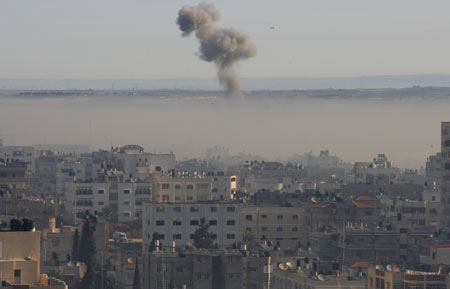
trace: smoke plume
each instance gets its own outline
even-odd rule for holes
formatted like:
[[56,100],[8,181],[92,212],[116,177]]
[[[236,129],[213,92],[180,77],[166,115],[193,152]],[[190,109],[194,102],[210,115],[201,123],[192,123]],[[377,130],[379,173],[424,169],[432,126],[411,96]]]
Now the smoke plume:
[[193,31],[200,42],[200,59],[210,62],[214,62],[218,68],[218,77],[220,84],[226,88],[227,95],[235,95],[240,93],[240,83],[236,72],[233,67],[236,62],[252,57],[256,55],[256,46],[250,42],[248,36],[234,29],[225,29],[216,27],[216,22],[220,21],[220,14],[213,4],[201,3],[196,6],[185,6],[179,11],[177,23],[184,37],[189,36]]

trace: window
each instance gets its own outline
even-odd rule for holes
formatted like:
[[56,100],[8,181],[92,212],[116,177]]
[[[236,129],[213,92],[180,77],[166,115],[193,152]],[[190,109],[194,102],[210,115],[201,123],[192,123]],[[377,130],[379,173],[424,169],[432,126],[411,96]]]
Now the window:
[[177,206],[173,208],[173,211],[176,212],[181,212],[181,207]]
[[262,219],[266,219],[267,217],[267,215],[262,215]]
[[124,190],[123,193],[125,194],[129,194],[132,192],[128,189],[126,190]]
[[98,206],[103,206],[104,204],[104,202],[100,201],[98,202]]
[[217,220],[209,220],[209,225],[212,226],[216,226],[217,224]]
[[247,227],[246,230],[247,232],[251,232],[252,231],[251,227]]
[[235,207],[227,207],[227,212],[235,212]]
[[235,224],[235,220],[227,220],[227,226],[234,226]]
[[208,189],[212,186],[208,183],[201,183],[197,185],[197,188],[200,189]]
[[246,220],[251,221],[252,221],[252,215],[246,215]]
[[181,185],[179,184],[175,184],[175,190],[180,190],[181,189]]
[[193,199],[193,196],[187,196],[187,200],[190,201],[194,200]]
[[190,208],[190,212],[199,212],[199,210],[198,206],[191,206]]
[[165,222],[164,220],[156,220],[156,226],[164,226]]
[[198,226],[199,225],[199,221],[197,220],[191,220],[190,223],[191,226]]
[[100,189],[96,192],[98,192],[98,194],[104,194],[104,190],[102,189]]
[[233,182],[237,181],[236,180],[236,178],[235,177],[231,177],[230,181]]
[[277,232],[279,232],[283,231],[283,228],[281,227],[277,227]]
[[187,184],[189,185],[186,185],[186,189],[189,190],[193,190],[194,188],[195,187],[191,184]]
[[165,201],[169,201],[169,195],[165,194],[162,195],[162,200]]
[[209,210],[210,208],[210,212],[217,212],[217,207],[210,207]]
[[169,185],[168,183],[164,183],[163,185],[162,183],[162,189],[167,190],[168,190],[170,186]]
[[182,225],[182,221],[178,220],[174,220],[173,222],[173,226],[181,226]]
[[298,219],[298,215],[292,215],[292,219],[297,220]]
[[296,227],[292,227],[292,231],[295,232],[299,231],[298,230],[298,228]]
[[180,240],[182,237],[182,235],[180,234],[174,234],[173,236],[173,240]]
[[182,273],[183,272],[183,268],[181,267],[176,267],[176,271],[179,273]]
[[165,211],[165,207],[163,206],[159,206],[156,208],[156,212],[161,213]]
[[159,240],[164,240],[165,239],[165,235],[163,234],[159,234],[158,238],[159,236]]
[[263,231],[267,231],[267,227],[262,227],[261,230]]
[[128,206],[129,204],[130,206],[130,201],[124,201],[124,205]]
[[190,239],[194,239],[195,235],[196,234],[190,234]]
[[277,218],[278,220],[282,220],[283,219],[283,215],[278,215]]
[[231,239],[235,239],[235,234],[234,233],[230,233],[226,235],[226,238],[230,240]]

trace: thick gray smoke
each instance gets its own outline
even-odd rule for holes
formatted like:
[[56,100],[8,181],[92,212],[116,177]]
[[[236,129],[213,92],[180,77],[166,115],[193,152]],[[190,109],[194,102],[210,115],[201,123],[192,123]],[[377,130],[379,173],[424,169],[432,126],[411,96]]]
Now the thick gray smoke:
[[248,36],[234,29],[224,29],[216,27],[216,23],[220,18],[220,14],[213,4],[201,3],[196,6],[184,6],[179,12],[177,20],[177,24],[185,37],[194,32],[200,43],[200,58],[206,61],[215,63],[218,68],[218,76],[220,84],[225,86],[227,95],[235,95],[240,93],[240,84],[239,79],[233,67],[234,63],[252,57],[256,55],[256,46],[250,42]]

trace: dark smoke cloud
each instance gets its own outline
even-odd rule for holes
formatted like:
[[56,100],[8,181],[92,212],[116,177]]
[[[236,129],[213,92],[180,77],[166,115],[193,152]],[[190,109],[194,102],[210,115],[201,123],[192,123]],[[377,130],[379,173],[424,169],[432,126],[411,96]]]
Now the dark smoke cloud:
[[240,83],[236,72],[233,67],[234,63],[252,57],[256,55],[256,46],[250,42],[248,36],[234,29],[229,29],[217,28],[216,24],[220,19],[220,14],[213,4],[202,3],[196,6],[184,6],[178,13],[177,23],[184,37],[189,36],[193,31],[200,42],[200,58],[206,61],[215,63],[218,68],[218,76],[220,84],[225,86],[227,95],[235,95],[240,93]]

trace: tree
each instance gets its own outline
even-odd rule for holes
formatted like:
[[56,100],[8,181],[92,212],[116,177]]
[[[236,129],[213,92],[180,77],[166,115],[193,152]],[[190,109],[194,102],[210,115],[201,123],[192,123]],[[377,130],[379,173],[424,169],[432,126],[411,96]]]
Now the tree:
[[32,231],[34,229],[34,225],[32,220],[28,219],[26,219],[26,218],[22,220],[23,226],[23,230],[26,231]]
[[79,260],[79,257],[80,241],[79,232],[77,228],[74,233],[73,241],[72,246],[72,259],[75,263],[76,262]]
[[154,251],[156,248],[156,240],[160,239],[159,238],[159,233],[155,232],[154,232],[152,236],[152,239],[149,247],[149,251],[150,253]]
[[138,257],[136,257],[136,265],[134,275],[132,289],[141,289],[140,274],[139,270]]
[[195,247],[198,248],[208,249],[213,247],[213,243],[216,238],[216,235],[210,232],[208,232],[209,228],[209,224],[206,224],[205,220],[206,219],[202,218],[198,229],[194,232],[193,236],[194,244]]
[[95,255],[96,251],[95,244],[95,240],[93,235],[94,231],[92,227],[91,226],[89,219],[86,219],[83,226],[82,232],[79,249],[78,253],[78,257],[79,261],[84,262],[87,266],[91,265],[94,266],[95,264]]
[[88,264],[86,273],[85,274],[80,284],[79,289],[95,289],[95,275],[94,271],[93,266],[92,264]]

